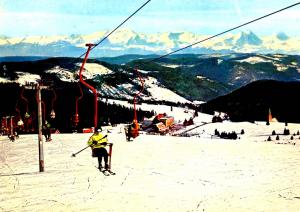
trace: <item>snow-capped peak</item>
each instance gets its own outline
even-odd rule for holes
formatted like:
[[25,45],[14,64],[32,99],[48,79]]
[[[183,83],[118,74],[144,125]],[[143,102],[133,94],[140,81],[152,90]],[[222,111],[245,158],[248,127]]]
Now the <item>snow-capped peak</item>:
[[281,32],[276,35],[276,36],[279,40],[284,41],[288,40],[290,38],[283,32]]
[[251,31],[248,31],[246,32],[243,31],[239,33],[237,34],[239,35],[235,36],[235,44],[239,46],[242,46],[247,44],[250,45],[260,45],[262,44],[262,40],[256,35]]
[[[183,47],[202,40],[212,35],[197,34],[189,32],[172,32],[150,33],[146,34],[134,31],[130,29],[122,29],[115,32],[110,36],[99,46],[94,51],[94,56],[103,56],[103,52],[108,56],[115,56],[127,54],[160,54],[169,52],[175,49]],[[111,31],[103,31],[85,35],[73,34],[68,36],[64,35],[48,36],[9,37],[5,36],[0,36],[0,48],[3,47],[5,51],[0,51],[0,56],[20,56],[20,51],[23,56],[78,56],[82,51],[86,49],[85,43],[96,43],[106,36]],[[258,36],[251,31],[243,31],[235,34],[227,33],[227,34],[204,42],[189,49],[193,53],[198,53],[217,52],[224,53],[224,51],[231,52],[241,52],[248,53],[253,52],[265,54],[272,53],[299,54],[300,42],[300,38],[296,37],[289,37],[283,32],[274,35],[264,36]]]

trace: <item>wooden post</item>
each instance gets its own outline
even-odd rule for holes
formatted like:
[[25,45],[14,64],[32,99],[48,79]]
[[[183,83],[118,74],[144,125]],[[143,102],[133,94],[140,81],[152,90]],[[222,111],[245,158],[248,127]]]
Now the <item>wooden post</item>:
[[44,172],[44,157],[43,148],[42,131],[42,114],[41,97],[41,91],[40,84],[37,84],[37,95],[38,113],[38,136],[39,154],[39,170],[40,172]]
[[38,82],[37,84],[31,83],[26,83],[25,87],[26,89],[30,89],[37,90],[36,99],[37,100],[38,112],[37,117],[38,115],[38,140],[39,158],[39,170],[40,172],[44,172],[44,158],[43,145],[43,141],[42,137],[43,137],[42,133],[43,117],[42,103],[41,90],[43,89],[47,89],[50,87],[42,84],[44,83],[42,82]]
[[14,139],[14,131],[13,126],[14,128],[13,123],[13,117],[15,116],[11,116],[10,119],[10,135],[13,141]]

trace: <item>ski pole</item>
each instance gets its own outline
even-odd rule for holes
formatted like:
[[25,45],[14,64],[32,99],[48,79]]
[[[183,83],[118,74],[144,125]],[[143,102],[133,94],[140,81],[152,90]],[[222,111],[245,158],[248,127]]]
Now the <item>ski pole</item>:
[[[90,147],[94,144],[92,143],[93,144],[89,145],[77,152],[72,154],[71,156],[74,157],[81,152],[89,147]],[[107,137],[107,135],[106,135],[99,140],[99,141]]]
[[72,154],[72,157],[74,157],[81,152],[89,147],[91,147],[92,143],[91,145],[89,145],[77,152]]
[[112,152],[112,148],[113,144],[111,142],[109,145],[109,170],[111,170],[111,162]]

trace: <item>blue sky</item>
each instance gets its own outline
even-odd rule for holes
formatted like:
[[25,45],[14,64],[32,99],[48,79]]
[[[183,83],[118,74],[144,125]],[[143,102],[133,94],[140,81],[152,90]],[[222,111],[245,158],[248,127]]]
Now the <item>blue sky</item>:
[[[147,0],[0,0],[0,35],[23,37],[33,35],[54,35],[87,34],[92,33],[97,31],[112,30]],[[121,28],[132,28],[134,31],[147,33],[187,31],[200,34],[215,34],[245,22],[298,2],[291,0],[210,0],[152,0]],[[300,5],[297,6],[255,23],[242,28],[241,30],[251,30],[257,34],[262,35],[284,32],[291,36],[296,35],[300,35]]]

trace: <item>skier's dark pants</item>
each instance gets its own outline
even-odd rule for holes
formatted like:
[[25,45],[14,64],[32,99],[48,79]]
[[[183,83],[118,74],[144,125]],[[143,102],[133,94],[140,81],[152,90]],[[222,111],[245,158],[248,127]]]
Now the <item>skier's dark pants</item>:
[[93,149],[93,155],[94,157],[98,157],[98,162],[99,168],[103,166],[101,166],[102,161],[102,157],[104,157],[105,166],[105,170],[106,169],[110,168],[108,166],[108,154],[106,149],[104,148],[97,148]]
[[51,133],[50,129],[43,129],[43,133],[45,137],[46,141],[47,140],[51,138]]

